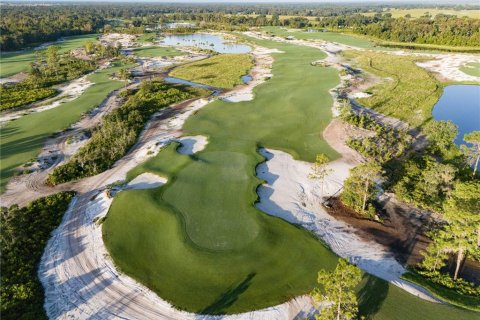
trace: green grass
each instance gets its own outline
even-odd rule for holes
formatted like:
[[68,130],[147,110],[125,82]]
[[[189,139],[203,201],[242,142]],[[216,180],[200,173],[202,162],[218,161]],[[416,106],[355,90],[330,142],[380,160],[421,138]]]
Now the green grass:
[[137,40],[140,43],[151,43],[155,41],[157,37],[157,34],[154,32],[147,32],[138,37]]
[[165,47],[153,46],[149,46],[147,47],[142,47],[134,49],[134,54],[139,57],[158,57],[167,56],[169,57],[182,55],[185,54],[175,48]]
[[308,40],[306,39],[318,40],[322,40],[330,42],[335,42],[351,46],[362,48],[372,48],[375,46],[373,42],[366,39],[358,36],[340,33],[334,32],[314,32],[298,31],[290,32],[280,27],[263,27],[262,30],[267,31],[271,34],[282,37],[293,36],[297,39]]
[[451,46],[447,45],[426,44],[407,42],[400,42],[386,41],[379,39],[377,41],[378,45],[387,48],[396,48],[414,50],[421,51],[419,50],[436,51],[460,52],[475,53],[480,53],[480,47]]
[[73,123],[79,120],[81,114],[100,104],[107,96],[110,92],[123,86],[123,82],[108,79],[110,74],[122,68],[120,64],[115,64],[115,66],[102,70],[88,77],[94,84],[87,89],[81,96],[56,108],[37,113],[33,113],[22,117],[9,123],[0,129],[0,136],[1,140],[0,147],[0,191],[3,192],[8,181],[14,174],[17,167],[27,162],[31,159],[37,156],[47,138],[53,133],[64,129]]
[[461,71],[469,75],[473,76],[480,77],[480,63],[478,62],[470,62],[460,68]]
[[221,54],[202,60],[182,65],[174,69],[170,74],[171,76],[187,80],[220,88],[233,88],[234,86],[242,83],[241,76],[248,74],[249,71],[253,65],[251,56],[247,54]]
[[383,114],[403,120],[414,126],[420,126],[432,118],[431,112],[434,105],[438,100],[442,93],[442,87],[434,77],[425,70],[414,63],[422,58],[370,52],[349,51],[344,53],[345,57],[353,59],[355,64],[366,71],[383,78],[381,83],[367,90],[373,94],[371,97],[358,99],[358,102],[367,107],[375,110]]
[[[24,72],[28,70],[29,63],[30,63],[38,59],[35,54],[35,50],[31,49],[27,50],[13,53],[9,53],[1,54],[0,59],[0,77],[7,77],[15,74],[20,72]],[[68,51],[82,46],[88,40],[95,40],[98,35],[83,35],[79,36],[65,37],[65,40],[56,44],[60,47],[59,53],[63,53]]]
[[[148,286],[178,307],[196,312],[217,313],[230,313],[256,309],[279,303],[306,292],[313,288],[319,268],[332,269],[336,263],[336,257],[309,233],[282,220],[262,213],[254,207],[257,196],[255,190],[260,181],[255,177],[255,166],[264,159],[256,152],[259,145],[288,151],[297,158],[312,161],[317,153],[324,152],[333,160],[338,156],[321,138],[321,133],[330,120],[332,99],[327,91],[339,82],[336,69],[312,67],[309,62],[325,57],[324,52],[311,48],[274,44],[286,54],[275,54],[274,77],[265,84],[257,87],[255,100],[236,104],[220,101],[210,104],[188,120],[184,128],[186,134],[203,134],[210,138],[205,150],[193,157],[177,154],[174,144],[128,175],[130,179],[144,170],[170,177],[169,183],[160,189],[127,191],[121,192],[115,200],[103,225],[105,243],[117,265],[125,272]],[[271,41],[261,44],[271,46]]]
[[[274,55],[273,78],[255,89],[255,100],[233,104],[217,101],[205,107],[187,120],[184,129],[186,135],[201,134],[210,137],[206,149],[192,156],[181,155],[176,152],[177,144],[171,144],[156,156],[128,173],[129,180],[146,171],[168,177],[168,184],[156,189],[123,191],[117,195],[103,224],[103,237],[110,254],[120,269],[144,284],[177,307],[191,311],[213,314],[242,312],[278,304],[311,290],[316,284],[316,272],[321,269],[331,270],[336,265],[337,258],[307,231],[255,209],[256,187],[260,182],[255,176],[255,166],[262,160],[257,151],[258,145],[286,151],[298,159],[313,161],[317,153],[324,152],[332,159],[339,157],[321,138],[321,132],[330,121],[332,100],[328,90],[338,84],[339,78],[335,69],[314,67],[309,64],[325,56],[321,51],[311,48],[255,40],[262,46],[278,48],[286,53]],[[377,278],[369,276],[359,289],[362,313],[372,319],[435,320],[440,319],[475,319],[478,314],[444,305],[426,302]]]
[[402,275],[403,279],[410,281],[426,289],[439,299],[451,304],[471,310],[480,311],[480,297],[468,296],[462,295],[457,292],[456,291],[437,284],[436,284],[415,272],[410,271]]
[[360,306],[359,307],[360,314],[365,316],[366,319],[379,320],[459,320],[471,320],[478,319],[480,314],[476,312],[458,308],[450,305],[434,303],[423,300],[381,279],[371,276],[365,276],[363,283],[360,286],[357,295]]

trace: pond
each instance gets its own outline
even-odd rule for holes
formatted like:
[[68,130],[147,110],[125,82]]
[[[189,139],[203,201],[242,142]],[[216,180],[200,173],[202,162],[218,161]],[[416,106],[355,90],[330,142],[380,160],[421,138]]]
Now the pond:
[[226,42],[226,40],[219,36],[215,35],[196,33],[197,34],[177,35],[167,35],[163,40],[162,38],[162,43],[173,46],[193,46],[199,48],[211,50],[215,51],[219,53],[247,53],[251,51],[250,47],[246,45]]
[[456,145],[464,144],[463,138],[464,134],[477,130],[480,130],[480,85],[450,85],[445,88],[443,94],[434,107],[433,112],[433,117],[437,120],[449,120],[458,126],[459,133],[455,140]]

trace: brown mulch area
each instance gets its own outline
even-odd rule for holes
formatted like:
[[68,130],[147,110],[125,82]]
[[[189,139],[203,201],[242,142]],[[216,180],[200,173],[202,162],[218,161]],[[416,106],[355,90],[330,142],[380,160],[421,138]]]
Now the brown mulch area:
[[[391,251],[397,260],[404,265],[412,266],[420,262],[423,258],[420,253],[432,241],[423,234],[431,224],[432,226],[433,218],[415,208],[409,206],[387,198],[380,205],[382,206],[379,216],[383,221],[379,222],[365,218],[353,210],[344,206],[338,197],[328,199],[327,205],[325,207],[328,213],[337,219],[345,222],[354,227],[357,235],[366,240],[370,241],[374,241],[383,245]],[[467,280],[480,284],[480,263],[472,260],[468,260],[464,262],[461,271],[461,276]],[[450,259],[448,266],[450,270],[454,270],[454,259]]]

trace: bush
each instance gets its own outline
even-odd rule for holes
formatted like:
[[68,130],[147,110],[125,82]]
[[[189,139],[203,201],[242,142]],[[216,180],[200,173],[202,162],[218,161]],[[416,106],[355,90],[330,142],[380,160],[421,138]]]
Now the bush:
[[44,294],[42,286],[37,276],[37,270],[39,262],[51,233],[60,223],[65,212],[74,194],[73,192],[63,192],[35,200],[22,209],[15,205],[9,208],[1,207],[0,218],[2,229],[0,236],[1,260],[2,271],[0,276],[2,286],[0,308],[2,319],[47,319],[43,307]]

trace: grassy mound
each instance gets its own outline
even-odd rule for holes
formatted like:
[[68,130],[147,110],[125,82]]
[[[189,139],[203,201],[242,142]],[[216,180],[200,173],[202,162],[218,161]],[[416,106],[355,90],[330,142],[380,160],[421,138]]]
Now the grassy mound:
[[171,76],[220,88],[233,88],[234,86],[242,83],[241,76],[246,75],[252,67],[252,60],[250,56],[246,54],[221,54],[203,60],[185,64],[174,69],[170,74]]

